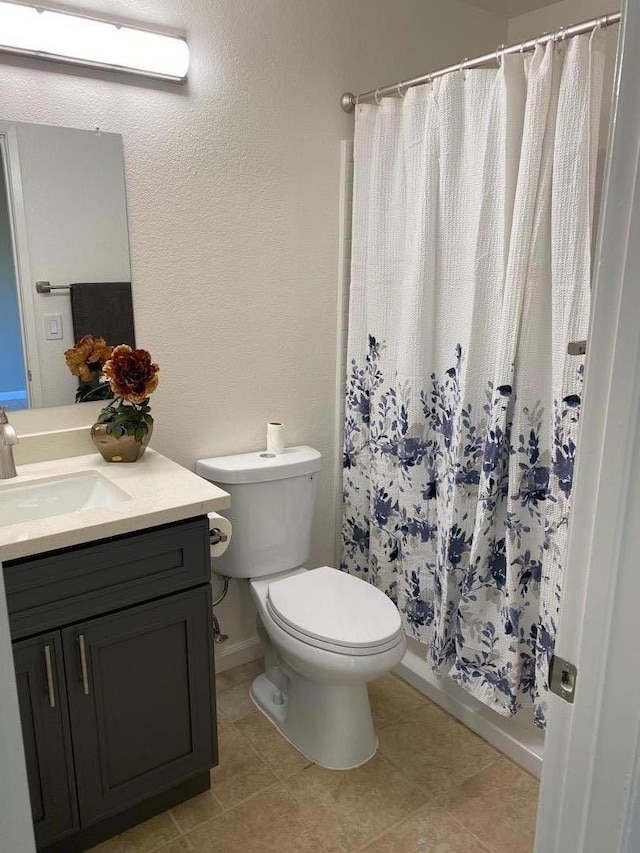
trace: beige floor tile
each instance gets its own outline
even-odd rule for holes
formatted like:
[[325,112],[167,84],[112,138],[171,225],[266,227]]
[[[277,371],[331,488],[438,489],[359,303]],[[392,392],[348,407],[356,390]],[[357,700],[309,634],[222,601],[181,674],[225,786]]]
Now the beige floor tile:
[[389,674],[369,684],[368,688],[374,722],[377,729],[389,724],[411,720],[414,713],[428,704],[429,700],[397,676]]
[[261,760],[246,740],[231,723],[221,722],[218,729],[219,765],[211,770],[211,786],[216,798],[224,808],[229,808],[275,783],[277,778],[270,768]]
[[372,709],[381,744],[378,755],[364,767],[348,772],[330,772],[307,762],[254,707],[248,698],[249,684],[263,668],[260,660],[218,675],[218,692],[223,710],[219,727],[220,766],[211,771],[213,793],[206,792],[92,849],[91,853],[269,853],[348,853],[365,848],[368,853],[488,853],[530,853],[533,845],[538,782],[396,676],[389,675],[370,685]]
[[264,669],[263,659],[259,659],[242,666],[234,668],[222,673],[216,677],[216,694],[218,714],[221,719],[233,721],[248,715],[256,710],[249,693],[251,683]]
[[192,853],[193,849],[184,837],[180,837],[153,851],[153,853]]
[[319,827],[308,819],[304,809],[279,786],[256,796],[195,829],[187,837],[197,853],[342,853],[334,835],[329,827]]
[[249,684],[260,674],[264,671],[264,659],[261,657],[244,664],[233,668],[220,673],[216,677],[217,683],[225,687],[240,684]]
[[379,748],[381,753],[409,779],[429,792],[440,797],[499,758],[500,753],[437,706],[429,703],[412,715],[412,720],[385,726],[379,730]]
[[255,712],[235,722],[234,726],[244,738],[248,740],[263,760],[279,779],[285,779],[301,771],[313,763],[290,744],[280,735],[275,727],[260,712]]
[[167,811],[128,830],[120,836],[120,843],[116,853],[154,853],[160,847],[168,842],[176,839],[180,834],[178,828]]
[[284,783],[286,789],[307,811],[307,821],[314,820],[317,826],[332,826],[342,847],[347,850],[356,850],[425,802],[426,795],[410,782],[384,758],[378,755],[362,767],[349,771],[330,771],[313,765]]
[[461,785],[456,794],[446,806],[456,819],[496,853],[530,853],[533,847],[539,783],[536,779],[503,756],[500,760]]
[[412,851],[426,853],[491,853],[482,843],[463,827],[441,806],[430,804],[422,807],[365,848],[366,853],[408,853]]
[[207,791],[171,809],[171,813],[183,833],[188,832],[199,824],[216,816],[222,812],[222,808],[211,791]]

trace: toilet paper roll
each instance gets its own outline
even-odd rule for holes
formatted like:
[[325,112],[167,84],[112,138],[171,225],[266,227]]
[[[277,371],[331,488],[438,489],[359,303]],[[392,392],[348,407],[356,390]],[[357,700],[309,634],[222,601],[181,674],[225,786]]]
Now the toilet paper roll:
[[212,534],[210,538],[211,543],[210,548],[211,559],[214,559],[221,556],[226,551],[230,544],[232,535],[232,524],[228,518],[213,512],[208,514],[210,532]]
[[285,448],[284,437],[284,425],[279,422],[270,422],[267,426],[267,452],[274,454],[282,454]]

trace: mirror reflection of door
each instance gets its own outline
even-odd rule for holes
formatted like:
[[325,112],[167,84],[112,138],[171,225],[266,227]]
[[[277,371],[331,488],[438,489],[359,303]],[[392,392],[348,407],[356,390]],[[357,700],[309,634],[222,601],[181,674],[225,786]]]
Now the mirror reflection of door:
[[6,173],[6,157],[4,147],[0,141],[0,344],[0,405],[13,410],[29,408],[29,400],[27,373],[25,359],[19,291],[14,259],[14,252]]

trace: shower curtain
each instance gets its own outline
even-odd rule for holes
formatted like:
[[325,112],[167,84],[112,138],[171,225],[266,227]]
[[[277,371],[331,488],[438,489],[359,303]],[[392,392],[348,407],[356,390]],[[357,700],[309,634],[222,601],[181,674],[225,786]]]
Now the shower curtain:
[[397,603],[407,633],[422,642],[434,672],[448,675],[482,701],[507,717],[532,700],[537,724],[545,725],[549,667],[558,620],[582,385],[583,357],[567,356],[568,341],[586,339],[589,319],[593,199],[604,60],[603,32],[536,47],[533,54],[505,56],[500,68],[454,72],[396,98],[357,107],[344,461],[343,569],[377,585]]

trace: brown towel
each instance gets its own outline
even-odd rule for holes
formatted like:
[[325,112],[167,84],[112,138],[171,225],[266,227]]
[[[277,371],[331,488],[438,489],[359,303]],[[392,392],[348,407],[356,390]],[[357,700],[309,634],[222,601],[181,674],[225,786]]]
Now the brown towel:
[[102,283],[71,283],[70,288],[74,338],[76,342],[86,334],[104,337],[109,345],[128,344],[135,349],[135,334],[131,288],[131,282],[106,282]]

